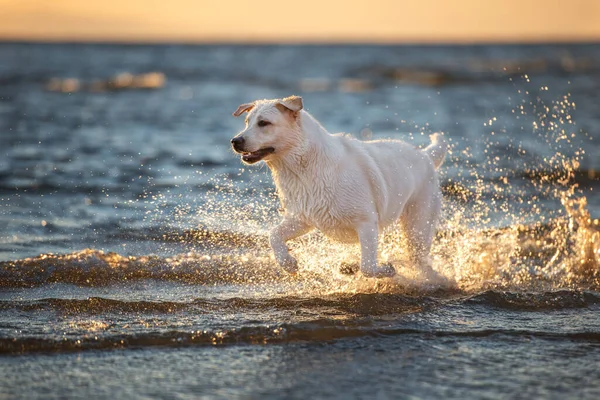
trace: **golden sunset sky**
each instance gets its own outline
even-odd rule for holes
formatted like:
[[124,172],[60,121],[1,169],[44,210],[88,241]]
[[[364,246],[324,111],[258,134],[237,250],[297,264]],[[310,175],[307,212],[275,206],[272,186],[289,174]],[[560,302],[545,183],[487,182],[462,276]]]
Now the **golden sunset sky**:
[[600,0],[446,0],[345,0],[160,0],[0,0],[0,40],[86,41],[203,42],[223,41],[312,42],[334,41],[351,42],[462,42],[576,41],[600,41]]

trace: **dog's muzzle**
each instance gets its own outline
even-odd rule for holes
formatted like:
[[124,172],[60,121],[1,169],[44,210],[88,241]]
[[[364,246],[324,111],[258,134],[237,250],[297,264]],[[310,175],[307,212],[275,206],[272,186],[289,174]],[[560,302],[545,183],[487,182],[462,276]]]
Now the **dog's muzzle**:
[[245,139],[241,136],[235,136],[231,141],[233,149],[238,153],[242,155],[242,159],[245,163],[250,164],[256,163],[264,158],[269,155],[275,152],[275,148],[271,147],[262,148],[258,150],[250,152],[245,149]]
[[239,153],[243,152],[245,141],[245,139],[241,136],[236,136],[231,140],[232,146],[235,151]]

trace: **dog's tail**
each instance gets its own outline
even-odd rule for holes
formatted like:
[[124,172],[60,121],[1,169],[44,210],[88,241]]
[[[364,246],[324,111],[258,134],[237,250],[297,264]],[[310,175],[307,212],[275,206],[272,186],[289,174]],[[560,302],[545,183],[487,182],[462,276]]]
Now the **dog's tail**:
[[443,162],[446,154],[448,150],[448,145],[440,133],[435,133],[430,136],[431,144],[423,150],[432,160],[436,169],[438,169]]

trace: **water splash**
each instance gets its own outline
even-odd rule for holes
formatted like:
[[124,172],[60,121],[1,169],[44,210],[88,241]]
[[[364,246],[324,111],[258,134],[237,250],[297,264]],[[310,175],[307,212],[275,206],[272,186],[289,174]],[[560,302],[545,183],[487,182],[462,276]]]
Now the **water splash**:
[[[408,262],[402,236],[392,228],[381,237],[380,260],[393,264],[399,273],[395,279],[377,280],[340,274],[339,269],[341,263],[357,263],[360,255],[358,246],[332,243],[317,231],[288,244],[302,267],[297,277],[287,276],[277,268],[268,245],[267,230],[280,219],[275,192],[265,171],[240,169],[237,174],[213,175],[194,180],[203,186],[203,196],[199,197],[193,191],[161,192],[159,187],[151,188],[140,201],[145,209],[144,224],[128,236],[155,240],[158,250],[179,242],[194,246],[194,251],[173,256],[126,256],[89,249],[65,255],[44,254],[38,257],[0,263],[0,286],[35,286],[56,281],[84,285],[106,285],[130,280],[153,279],[200,284],[234,283],[244,285],[273,283],[277,286],[266,290],[267,294],[282,293],[321,295],[333,293],[390,292],[414,292],[453,288],[470,291],[494,288],[521,290],[562,288],[598,288],[600,284],[600,223],[590,215],[585,191],[579,186],[587,174],[580,169],[585,153],[582,144],[587,135],[578,131],[572,113],[576,106],[568,94],[556,100],[543,99],[547,88],[541,87],[537,94],[518,87],[511,117],[491,117],[482,124],[482,137],[475,143],[457,141],[444,168],[455,171],[443,183],[445,198],[444,216],[432,250],[432,264],[439,276],[426,276]],[[178,189],[185,188],[188,181],[184,179]]]
[[[512,112],[525,120],[520,129],[523,133],[520,142],[512,143],[512,135],[502,135],[507,129],[491,130],[483,145],[488,158],[484,164],[464,163],[475,166],[469,172],[470,178],[452,184],[451,193],[463,201],[450,201],[445,215],[450,215],[434,247],[434,263],[446,276],[452,276],[461,288],[473,290],[489,287],[518,290],[570,287],[599,287],[600,246],[598,220],[592,219],[587,207],[587,199],[577,180],[581,177],[580,164],[585,151],[578,146],[586,134],[575,132],[571,111],[575,109],[575,103],[567,96],[551,101],[549,106],[538,96],[528,103],[522,102]],[[492,219],[506,221],[503,227],[488,227]],[[491,128],[498,120],[494,118],[483,124]],[[535,146],[537,152],[529,152],[528,147]],[[523,126],[531,123],[529,133]],[[518,181],[519,185],[510,185],[510,181]],[[512,159],[511,154],[521,157]],[[468,150],[462,155],[470,156]]]

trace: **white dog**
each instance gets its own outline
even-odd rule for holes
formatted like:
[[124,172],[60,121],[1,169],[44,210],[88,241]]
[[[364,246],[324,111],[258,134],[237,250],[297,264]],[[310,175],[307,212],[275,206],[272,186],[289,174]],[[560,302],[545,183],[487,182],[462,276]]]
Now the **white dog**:
[[237,117],[247,111],[246,128],[231,140],[233,148],[248,165],[264,160],[272,173],[285,214],[282,222],[270,232],[270,243],[278,264],[290,273],[297,273],[297,260],[289,254],[286,242],[317,228],[330,238],[344,242],[360,242],[361,250],[360,272],[366,277],[390,277],[396,273],[391,265],[378,265],[377,257],[378,237],[383,228],[399,221],[408,242],[411,259],[417,266],[425,266],[430,269],[428,258],[440,210],[442,197],[436,170],[443,161],[447,147],[440,134],[431,135],[432,144],[422,150],[399,140],[360,141],[341,134],[330,135],[313,116],[303,110],[302,97],[292,96],[282,99],[260,100],[240,105],[233,115]]

